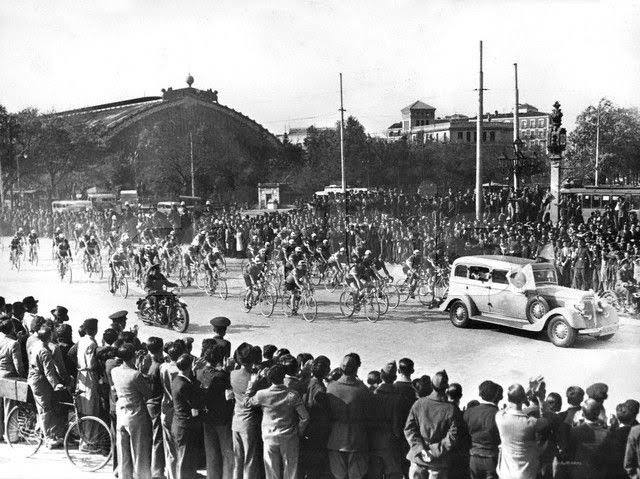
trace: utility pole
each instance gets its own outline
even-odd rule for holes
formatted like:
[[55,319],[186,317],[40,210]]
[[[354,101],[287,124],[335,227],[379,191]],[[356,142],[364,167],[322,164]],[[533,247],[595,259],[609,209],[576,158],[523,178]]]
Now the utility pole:
[[349,243],[349,235],[348,204],[348,194],[346,181],[345,168],[344,145],[344,113],[345,111],[343,103],[343,93],[342,74],[340,71],[339,75],[340,97],[340,145],[341,167],[341,182],[342,192],[344,197],[345,245],[347,256],[347,263],[349,264],[350,260]]
[[514,191],[518,189],[518,163],[520,156],[519,120],[519,100],[518,77],[518,67],[517,63],[514,63],[515,97],[515,100],[513,118],[513,139],[515,154],[513,172],[513,183]]
[[190,144],[190,165],[191,187],[191,196],[195,198],[195,193],[194,172],[194,164],[193,143],[192,133],[190,130],[189,134]]
[[600,100],[598,104],[597,113],[596,136],[596,140],[595,163],[595,186],[599,186],[599,152],[600,130],[600,122],[601,106],[602,100]]
[[483,71],[482,67],[483,49],[483,42],[479,41],[479,67],[478,110],[476,130],[476,196],[475,200],[476,220],[479,221],[482,219],[482,152],[483,110]]

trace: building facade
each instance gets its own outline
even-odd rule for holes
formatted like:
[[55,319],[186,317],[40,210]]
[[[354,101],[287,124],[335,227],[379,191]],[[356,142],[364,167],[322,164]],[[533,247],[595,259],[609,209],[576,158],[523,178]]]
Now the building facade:
[[[387,140],[396,140],[405,136],[409,141],[420,142],[434,141],[441,142],[468,143],[476,143],[476,117],[469,117],[460,114],[456,114],[439,119],[435,115],[435,108],[420,101],[416,102],[402,109],[402,121],[393,124],[387,128]],[[519,110],[519,135],[525,147],[530,148],[538,144],[543,150],[546,146],[546,141],[549,124],[549,115],[528,104],[521,104]],[[492,142],[506,144],[513,144],[513,113],[500,113],[496,111],[483,116],[483,142]]]

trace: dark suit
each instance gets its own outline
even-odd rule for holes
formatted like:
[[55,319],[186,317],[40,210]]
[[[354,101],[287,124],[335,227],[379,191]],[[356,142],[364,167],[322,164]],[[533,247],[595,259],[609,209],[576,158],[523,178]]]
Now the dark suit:
[[604,465],[604,442],[608,433],[607,428],[598,422],[585,422],[573,427],[570,433],[570,458],[575,462],[576,466],[572,468],[572,479],[608,479]]
[[630,431],[627,440],[624,462],[624,468],[630,479],[636,479],[640,478],[640,425],[635,425]]
[[196,469],[198,461],[197,454],[200,432],[200,422],[198,417],[192,416],[192,409],[201,409],[203,402],[203,396],[198,382],[194,379],[187,378],[179,373],[172,381],[171,387],[174,409],[174,414],[171,429],[176,448],[176,479],[192,479],[196,477]]
[[218,346],[223,348],[224,352],[224,357],[228,359],[231,355],[231,343],[227,340],[221,337],[217,336],[216,336],[211,339],[215,342],[215,344]]
[[629,435],[632,427],[622,425],[614,429],[609,430],[605,438],[603,447],[605,468],[607,472],[607,478],[616,479],[627,479],[628,476],[623,466],[626,447]]
[[495,416],[498,411],[498,407],[494,404],[486,403],[482,403],[476,406],[468,408],[464,413],[463,417],[469,431],[471,442],[469,466],[472,479],[497,479],[496,468],[500,442],[500,437],[495,420]]

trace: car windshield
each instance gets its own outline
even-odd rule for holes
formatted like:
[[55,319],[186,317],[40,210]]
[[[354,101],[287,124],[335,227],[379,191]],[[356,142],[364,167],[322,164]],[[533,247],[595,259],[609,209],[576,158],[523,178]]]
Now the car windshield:
[[555,270],[550,268],[543,268],[539,269],[535,268],[537,269],[533,269],[533,274],[536,285],[547,284],[557,284],[557,278]]

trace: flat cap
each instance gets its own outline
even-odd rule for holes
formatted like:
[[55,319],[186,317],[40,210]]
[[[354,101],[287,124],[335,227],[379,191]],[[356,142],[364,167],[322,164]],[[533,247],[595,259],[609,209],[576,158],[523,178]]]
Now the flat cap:
[[218,327],[228,327],[231,323],[231,321],[226,317],[218,316],[220,317],[215,317],[212,319],[210,321],[211,326]]
[[107,317],[113,321],[126,320],[127,315],[129,311],[124,310],[120,310],[120,311],[115,312]]
[[99,321],[95,318],[89,318],[84,320],[83,325],[86,328],[97,328],[98,322]]

